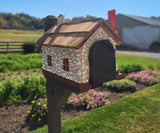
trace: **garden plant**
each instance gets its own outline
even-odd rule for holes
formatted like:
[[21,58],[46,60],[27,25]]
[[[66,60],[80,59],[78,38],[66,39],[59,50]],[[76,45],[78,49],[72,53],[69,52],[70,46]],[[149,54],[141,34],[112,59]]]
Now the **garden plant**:
[[125,78],[128,79],[132,80],[138,83],[142,84],[146,86],[150,86],[155,84],[159,82],[160,82],[160,72],[158,72],[150,70],[145,70],[138,72],[134,73],[134,72],[127,75]]

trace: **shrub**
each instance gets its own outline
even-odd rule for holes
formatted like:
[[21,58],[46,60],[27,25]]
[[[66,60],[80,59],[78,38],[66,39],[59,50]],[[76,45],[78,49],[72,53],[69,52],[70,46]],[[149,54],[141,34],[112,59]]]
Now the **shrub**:
[[18,85],[18,88],[16,93],[18,94],[16,95],[21,95],[22,99],[25,100],[27,99],[28,101],[39,98],[40,97],[44,97],[46,93],[46,89],[45,85],[46,81],[44,77],[37,78],[37,79],[33,77],[25,77],[23,81],[23,82]]
[[160,50],[160,42],[156,42],[156,41],[152,43],[149,48],[152,50]]
[[37,126],[41,126],[47,123],[47,116],[48,112],[47,103],[47,99],[43,99],[39,98],[41,99],[33,101],[32,102],[31,106],[27,112],[28,113],[26,121],[28,122],[30,126],[34,126],[36,124]]
[[10,80],[8,80],[1,85],[0,88],[0,105],[3,106],[5,104],[12,103],[14,102],[27,100],[29,102],[34,99],[37,99],[41,97],[45,97],[46,95],[46,79],[43,77],[38,78],[30,77],[25,77],[22,81],[22,82],[16,84]]
[[119,65],[118,68],[120,73],[129,73],[143,70],[143,66],[136,64],[127,64],[123,65]]
[[68,105],[72,105],[74,107],[78,109],[87,109],[85,110],[93,109],[97,107],[99,107],[106,104],[108,101],[108,96],[107,92],[100,92],[96,91],[93,89],[91,90],[90,90],[87,92],[81,93],[76,95],[74,92],[68,99],[67,102]]
[[35,49],[36,47],[34,42],[24,42],[23,45],[23,50],[25,54],[30,53],[34,53],[35,51]]
[[42,53],[41,46],[40,45],[36,45],[35,52],[38,53]]
[[144,70],[139,72],[133,73],[132,73],[126,76],[126,77],[124,78],[129,79],[142,84],[148,86],[150,86],[159,82],[160,80],[160,72],[158,72],[150,70]]
[[0,55],[0,72],[4,72],[8,70],[14,71],[17,70],[27,70],[33,68],[40,68],[42,65],[42,55],[40,54],[30,54],[26,55],[16,54],[11,54],[7,55]]
[[0,72],[6,72],[7,70],[7,66],[3,64],[0,63]]
[[11,80],[7,80],[6,82],[1,85],[0,90],[0,105],[2,106],[8,103],[10,98],[11,98],[11,94],[14,94],[11,92],[15,90],[15,85]]
[[129,91],[133,92],[136,91],[136,86],[135,88],[136,84],[134,81],[133,81],[126,79],[122,79],[120,80],[115,80],[103,83],[103,86],[105,86],[112,91],[121,92],[125,91]]

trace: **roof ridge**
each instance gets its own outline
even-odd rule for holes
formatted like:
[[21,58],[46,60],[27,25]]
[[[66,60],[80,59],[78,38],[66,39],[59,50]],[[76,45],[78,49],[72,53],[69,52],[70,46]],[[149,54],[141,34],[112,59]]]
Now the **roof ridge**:
[[[129,18],[137,21],[143,23],[147,24],[152,25],[160,26],[160,21],[155,19],[143,16],[130,15],[126,14],[121,14],[121,13],[118,15],[122,15]],[[148,21],[147,22],[147,20],[148,20]]]
[[80,48],[86,41],[98,28],[101,24],[103,20],[104,19],[100,18],[98,23],[93,27],[91,31],[89,31],[89,35],[88,33],[87,37],[84,38],[82,42],[80,42],[77,46],[77,48]]
[[61,25],[65,25],[76,24],[80,23],[89,22],[99,21],[104,18],[93,18],[95,19],[82,20],[74,22],[68,22],[60,24]]

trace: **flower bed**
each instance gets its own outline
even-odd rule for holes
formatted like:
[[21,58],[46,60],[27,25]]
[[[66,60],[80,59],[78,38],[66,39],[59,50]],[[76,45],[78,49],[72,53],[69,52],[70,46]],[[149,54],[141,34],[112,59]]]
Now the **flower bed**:
[[[92,89],[86,92],[78,94],[73,93],[68,99],[66,103],[65,108],[68,108],[66,107],[71,106],[75,108],[76,109],[83,109],[88,110],[93,109],[97,107],[99,107],[108,103],[108,96],[107,92],[102,92],[96,91]],[[27,112],[28,113],[27,120],[28,124],[31,125],[36,124],[40,126],[47,123],[47,114],[48,110],[47,105],[47,99],[44,99],[40,98],[39,100],[35,100],[31,102],[31,106]]]
[[136,82],[144,85],[149,86],[153,85],[159,82],[160,80],[160,72],[158,72],[150,70],[144,70],[139,72],[133,73],[128,74],[128,75],[124,78],[132,80]]
[[87,110],[97,108],[95,107],[99,107],[106,104],[107,102],[108,104],[108,96],[107,92],[100,92],[96,91],[93,89],[91,90],[90,90],[84,93],[81,93],[77,95],[74,92],[68,99],[67,104],[71,105],[77,108],[82,108]]

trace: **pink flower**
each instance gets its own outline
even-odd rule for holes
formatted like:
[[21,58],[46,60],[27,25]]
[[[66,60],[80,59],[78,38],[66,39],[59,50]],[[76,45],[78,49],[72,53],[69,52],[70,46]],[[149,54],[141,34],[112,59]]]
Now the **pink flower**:
[[81,100],[79,100],[77,104],[77,106],[81,105]]

